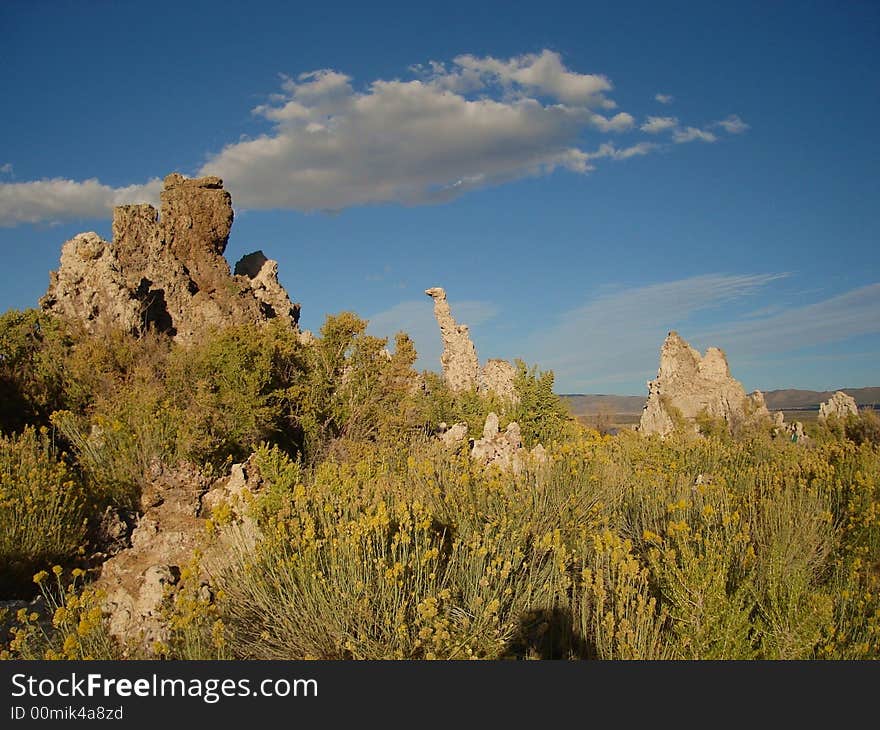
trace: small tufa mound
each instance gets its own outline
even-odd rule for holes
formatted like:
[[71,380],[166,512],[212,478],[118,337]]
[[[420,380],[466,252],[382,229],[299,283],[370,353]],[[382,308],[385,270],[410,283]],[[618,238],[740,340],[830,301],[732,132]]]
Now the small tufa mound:
[[292,303],[277,277],[277,264],[256,251],[237,263],[234,276],[223,256],[233,221],[232,199],[217,177],[189,179],[175,173],[166,177],[161,195],[161,215],[151,205],[127,205],[114,208],[112,242],[106,242],[94,233],[81,233],[63,245],[59,270],[50,274],[50,285],[40,304],[44,310],[84,324],[86,330],[94,333],[108,326],[138,334],[150,328],[169,334],[179,341],[188,341],[207,329],[281,318],[296,327],[300,306]]
[[825,421],[832,417],[843,420],[852,415],[858,415],[858,407],[855,399],[851,396],[841,391],[836,391],[828,401],[820,404],[818,420]]
[[434,304],[434,314],[440,328],[444,349],[441,360],[444,377],[450,389],[457,392],[477,389],[486,393],[493,393],[506,402],[517,403],[517,397],[514,385],[516,370],[508,361],[491,358],[481,370],[475,347],[469,336],[468,325],[458,324],[452,315],[444,288],[434,287],[425,290],[425,294],[433,298]]
[[536,464],[545,463],[547,456],[544,447],[540,443],[528,452],[523,445],[520,426],[517,422],[511,420],[504,432],[500,432],[499,419],[496,413],[492,412],[487,415],[481,439],[469,441],[467,437],[468,427],[466,422],[456,423],[450,428],[444,423],[440,424],[439,438],[446,449],[458,449],[467,443],[471,459],[485,466],[495,465],[505,472],[511,470],[515,473],[520,473],[528,461]]
[[[152,653],[156,642],[165,642],[169,638],[165,610],[177,587],[183,570],[189,567],[198,550],[206,548],[207,516],[222,504],[228,505],[231,515],[241,517],[250,500],[265,486],[252,456],[245,463],[232,465],[230,475],[211,482],[193,465],[183,463],[172,470],[157,462],[151,466],[150,481],[141,499],[142,514],[130,538],[130,546],[116,551],[104,564],[96,585],[105,597],[103,608],[109,616],[109,632],[130,650]],[[207,582],[203,580],[201,590],[208,591]]]
[[676,422],[682,419],[696,428],[696,419],[703,415],[724,420],[730,428],[751,420],[771,418],[760,390],[748,397],[741,384],[731,376],[725,353],[711,346],[703,357],[673,330],[668,335],[661,350],[658,376],[648,383],[649,393],[638,428],[641,433],[667,435],[675,430]]

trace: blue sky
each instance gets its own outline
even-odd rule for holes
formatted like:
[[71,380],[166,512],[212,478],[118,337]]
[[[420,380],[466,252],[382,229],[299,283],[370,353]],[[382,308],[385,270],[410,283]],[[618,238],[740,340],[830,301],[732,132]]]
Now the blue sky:
[[880,140],[880,6],[873,2],[608,3],[326,3],[317,8],[278,2],[11,2],[0,3],[0,96],[0,248],[5,266],[0,309],[32,307],[45,289],[64,240],[88,229],[109,237],[112,204],[155,199],[159,179],[172,171],[222,175],[237,213],[227,254],[231,261],[257,248],[279,261],[281,281],[302,305],[302,327],[317,330],[326,314],[350,309],[371,320],[371,332],[389,336],[402,327],[415,338],[423,367],[438,369],[440,345],[425,287],[444,286],[458,320],[469,324],[481,359],[520,357],[556,372],[558,392],[644,393],[666,331],[675,328],[696,347],[721,346],[747,389],[880,386]]

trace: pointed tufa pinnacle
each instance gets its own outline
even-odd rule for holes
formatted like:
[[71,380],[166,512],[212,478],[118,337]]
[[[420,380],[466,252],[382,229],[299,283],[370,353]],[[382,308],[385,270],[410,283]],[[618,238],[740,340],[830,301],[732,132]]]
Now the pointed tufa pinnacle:
[[670,331],[662,347],[657,377],[648,383],[649,393],[641,418],[638,430],[645,434],[667,435],[675,429],[677,421],[682,420],[694,424],[698,416],[704,415],[725,420],[730,428],[752,419],[771,418],[761,395],[747,396],[741,384],[731,376],[725,353],[720,348],[710,347],[703,356],[675,332]]

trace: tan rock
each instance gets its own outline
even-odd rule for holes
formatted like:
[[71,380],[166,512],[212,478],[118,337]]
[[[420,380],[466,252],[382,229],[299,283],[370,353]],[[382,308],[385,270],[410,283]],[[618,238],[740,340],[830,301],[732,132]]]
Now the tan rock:
[[481,370],[474,343],[470,340],[469,329],[466,325],[458,324],[452,315],[444,288],[435,287],[424,290],[434,301],[434,314],[440,328],[444,349],[440,359],[446,381],[452,391],[462,391],[476,388],[485,393],[494,393],[504,401],[516,403],[517,399],[514,383],[516,370],[509,362],[499,359],[490,359]]
[[546,453],[542,445],[538,445],[529,453],[524,449],[522,439],[520,426],[515,422],[510,422],[503,433],[500,431],[498,415],[494,413],[489,413],[485,422],[482,437],[474,442],[471,449],[471,458],[484,465],[495,465],[504,470],[511,470],[515,473],[521,472],[530,458],[535,463],[543,463],[546,459]]
[[[142,500],[142,514],[131,536],[131,546],[118,552],[104,563],[96,586],[105,596],[104,609],[109,615],[110,633],[127,647],[150,653],[156,641],[166,641],[168,637],[164,608],[179,580],[182,570],[190,564],[197,550],[206,547],[208,513],[224,501],[231,506],[234,515],[242,514],[252,495],[261,489],[263,483],[252,457],[246,463],[233,465],[230,475],[210,483],[194,465],[182,464],[173,470],[154,463]],[[211,555],[216,563],[218,555]]]
[[518,399],[514,384],[516,369],[510,362],[500,359],[489,359],[483,369],[481,381],[483,389],[487,392],[496,394],[505,402],[516,403]]
[[456,448],[467,440],[468,432],[468,425],[464,422],[459,422],[448,428],[441,429],[440,438],[441,442],[448,448]]
[[106,320],[127,331],[136,333],[142,326],[142,304],[128,286],[115,251],[94,232],[79,234],[64,244],[61,253],[61,264],[59,270],[50,274],[50,286],[47,294],[41,301],[42,307],[63,317],[81,321],[87,329],[93,330]]
[[469,328],[465,325],[459,325],[452,316],[444,288],[434,287],[424,291],[434,302],[434,314],[440,328],[444,349],[441,359],[444,376],[450,388],[454,391],[463,391],[478,387],[480,383],[480,368],[475,348],[469,336]]
[[858,407],[855,399],[851,396],[841,391],[836,391],[828,401],[820,404],[818,420],[824,421],[831,417],[833,417],[844,420],[851,415],[858,415]]
[[661,349],[660,364],[657,377],[648,383],[649,392],[638,429],[641,433],[667,435],[673,431],[678,421],[682,419],[696,429],[696,419],[703,414],[725,420],[730,428],[736,428],[752,420],[770,417],[760,391],[748,397],[741,384],[731,376],[725,353],[711,346],[703,357],[674,331],[669,333]]
[[231,200],[218,177],[187,179],[177,173],[167,176],[161,196],[161,215],[150,205],[120,206],[114,209],[112,243],[102,241],[96,234],[82,234],[64,245],[59,272],[51,274],[49,290],[41,301],[42,308],[67,318],[81,321],[92,333],[105,325],[137,333],[151,327],[186,342],[208,329],[280,318],[296,327],[300,308],[292,303],[277,278],[277,264],[258,251],[241,259],[233,276],[223,255],[233,220]]

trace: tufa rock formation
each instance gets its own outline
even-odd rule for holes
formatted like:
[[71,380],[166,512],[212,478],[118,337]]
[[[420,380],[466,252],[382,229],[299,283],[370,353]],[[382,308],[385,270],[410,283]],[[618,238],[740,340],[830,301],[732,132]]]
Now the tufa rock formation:
[[434,314],[440,328],[444,349],[441,360],[444,376],[450,388],[455,391],[467,390],[478,386],[480,379],[480,367],[475,348],[470,338],[467,325],[459,325],[452,316],[444,288],[436,287],[425,290],[426,295],[432,297],[434,304]]
[[641,418],[638,430],[645,434],[669,435],[682,418],[692,423],[701,415],[724,419],[731,428],[750,420],[770,417],[760,390],[748,397],[741,384],[731,376],[725,354],[721,349],[710,347],[703,357],[673,330],[668,335],[661,349],[660,364],[657,377],[648,383],[649,393]]
[[[128,648],[137,647],[149,653],[157,641],[166,641],[168,633],[164,615],[165,603],[172,598],[183,569],[190,565],[197,550],[203,547],[207,524],[206,517],[221,503],[229,504],[233,515],[239,515],[252,495],[260,491],[263,483],[252,457],[243,464],[233,464],[230,475],[211,483],[192,465],[183,464],[174,470],[157,463],[151,467],[150,482],[143,494],[141,508],[143,513],[130,537],[130,547],[120,550],[103,564],[96,586],[105,596],[103,608],[109,616],[109,632]],[[199,591],[209,591],[205,581]]]
[[849,415],[858,415],[858,407],[855,399],[851,396],[841,391],[836,391],[829,400],[819,405],[818,420],[824,421],[831,417],[834,417],[842,420],[846,419]]
[[498,415],[493,412],[488,414],[484,425],[482,438],[470,441],[467,440],[468,426],[463,421],[447,428],[445,424],[441,424],[440,440],[446,448],[456,449],[467,441],[472,459],[486,466],[495,465],[505,471],[511,470],[515,473],[520,473],[529,459],[534,463],[542,463],[546,461],[546,451],[540,443],[529,452],[524,448],[519,424],[513,420],[508,424],[504,432],[500,431]]
[[223,255],[233,220],[231,198],[218,177],[188,179],[175,173],[165,178],[160,213],[150,205],[122,205],[114,208],[112,242],[106,242],[94,233],[81,233],[63,245],[59,270],[51,273],[48,291],[39,303],[43,309],[66,318],[83,322],[87,330],[94,333],[104,326],[118,327],[136,334],[151,327],[186,342],[207,328],[262,322],[278,317],[296,327],[300,306],[292,303],[277,277],[277,264],[256,251],[240,260],[233,275]]
[[444,349],[440,359],[446,382],[453,391],[463,391],[476,388],[484,392],[493,392],[504,401],[515,402],[517,398],[514,386],[515,368],[507,361],[496,359],[489,360],[481,371],[475,347],[469,336],[469,328],[456,322],[451,312],[444,289],[440,287],[425,289],[425,294],[433,298],[434,304],[434,314],[440,328]]
[[482,371],[482,386],[485,391],[494,393],[506,402],[514,402],[518,400],[514,384],[517,369],[507,361],[499,359],[489,359]]

